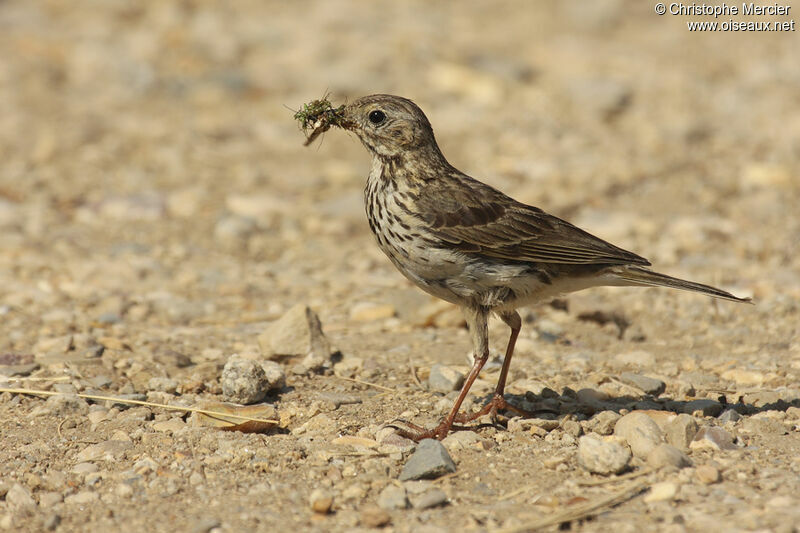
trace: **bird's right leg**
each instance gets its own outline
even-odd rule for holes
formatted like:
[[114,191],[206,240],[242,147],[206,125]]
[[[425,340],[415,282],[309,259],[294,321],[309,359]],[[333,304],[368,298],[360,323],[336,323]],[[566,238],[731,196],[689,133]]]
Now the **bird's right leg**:
[[489,309],[483,306],[462,308],[466,320],[472,337],[474,348],[474,358],[473,365],[450,412],[440,423],[437,427],[427,430],[413,424],[406,423],[410,429],[396,428],[398,435],[417,441],[427,438],[444,439],[451,429],[460,408],[470,389],[489,357],[488,330],[488,323]]

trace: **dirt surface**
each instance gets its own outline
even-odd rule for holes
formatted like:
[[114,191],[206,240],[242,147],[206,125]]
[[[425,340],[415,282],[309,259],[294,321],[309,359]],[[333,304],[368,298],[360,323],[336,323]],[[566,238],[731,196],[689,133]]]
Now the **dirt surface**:
[[[268,434],[243,434],[196,426],[186,413],[60,396],[49,399],[6,393],[0,395],[0,528],[16,531],[247,531],[300,530],[489,531],[517,527],[623,493],[622,502],[569,525],[572,531],[793,531],[800,520],[800,304],[800,148],[798,32],[688,32],[685,17],[655,14],[649,2],[307,2],[77,2],[8,0],[0,3],[0,380],[4,387],[112,395],[182,406],[223,399],[222,367],[234,353],[246,360],[264,360],[258,336],[298,303],[313,308],[337,353],[315,372],[300,353],[277,359],[287,384],[266,396],[282,426]],[[528,308],[509,383],[510,399],[538,412],[537,418],[457,434],[445,443],[458,469],[431,481],[400,482],[397,478],[413,449],[382,426],[399,416],[429,426],[447,410],[453,396],[427,389],[427,378],[435,363],[457,373],[467,370],[471,345],[456,309],[431,299],[406,281],[372,243],[360,202],[370,159],[356,138],[334,130],[306,149],[292,111],[329,91],[334,102],[384,91],[412,98],[427,112],[447,159],[468,173],[650,259],[658,270],[754,297],[755,306],[715,302],[698,295],[655,289],[597,289],[569,296],[565,305]],[[593,475],[579,464],[579,441],[585,433],[630,446],[599,423],[637,408],[666,428],[672,418],[654,411],[684,412],[701,428],[721,428],[731,442],[697,441],[680,449],[691,462],[653,469],[658,460],[634,455],[621,477]],[[480,376],[468,403],[475,409],[488,397],[499,369],[496,361]],[[509,332],[499,320],[490,325],[492,353],[501,354]],[[666,390],[645,394],[641,375],[663,381]]]

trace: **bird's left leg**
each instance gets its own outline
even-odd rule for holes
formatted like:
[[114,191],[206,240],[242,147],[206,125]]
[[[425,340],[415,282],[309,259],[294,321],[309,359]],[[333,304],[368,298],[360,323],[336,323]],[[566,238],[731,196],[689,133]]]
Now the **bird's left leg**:
[[529,413],[515,407],[507,402],[504,397],[504,390],[517,338],[521,329],[522,320],[519,314],[515,311],[505,313],[500,313],[499,316],[511,329],[511,333],[507,346],[504,361],[500,373],[493,397],[482,409],[475,413],[469,414],[463,414],[456,417],[455,421],[458,423],[465,423],[476,419],[486,414],[490,414],[494,421],[498,411],[506,409],[527,417]]
[[[403,422],[409,429],[393,426],[399,435],[417,441],[428,438],[433,438],[441,440],[447,436],[458,417],[458,412],[471,387],[489,357],[488,332],[488,321],[489,309],[482,306],[462,308],[466,321],[473,339],[474,351],[474,358],[473,365],[448,415],[434,428],[428,430],[407,422]],[[505,365],[503,369],[507,372]]]

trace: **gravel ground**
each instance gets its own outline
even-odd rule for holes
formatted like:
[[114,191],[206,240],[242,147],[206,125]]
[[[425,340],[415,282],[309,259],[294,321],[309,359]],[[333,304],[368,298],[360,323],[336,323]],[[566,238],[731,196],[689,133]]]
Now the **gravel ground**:
[[[793,531],[800,520],[800,239],[800,149],[798,33],[687,32],[685,17],[657,16],[647,2],[302,2],[78,2],[5,0],[0,7],[0,385],[64,393],[50,398],[0,393],[0,528],[16,531],[271,531],[276,530],[495,531],[572,518],[572,531]],[[701,296],[657,289],[597,289],[569,296],[564,302],[524,310],[525,323],[509,382],[510,398],[538,415],[454,433],[440,446],[414,446],[383,426],[398,416],[431,425],[446,411],[469,361],[470,341],[457,311],[410,286],[373,244],[360,203],[369,157],[354,137],[330,131],[321,143],[306,149],[290,109],[327,92],[335,102],[379,91],[411,97],[427,112],[446,156],[460,169],[651,259],[658,270],[754,297],[754,306],[711,301]],[[183,412],[80,398],[73,393],[108,395],[191,408],[229,399],[263,402],[252,409],[281,423],[267,433],[222,432]],[[491,392],[499,367],[496,361],[483,372],[466,404],[477,408]],[[490,326],[492,353],[501,354],[508,328],[496,320]]]

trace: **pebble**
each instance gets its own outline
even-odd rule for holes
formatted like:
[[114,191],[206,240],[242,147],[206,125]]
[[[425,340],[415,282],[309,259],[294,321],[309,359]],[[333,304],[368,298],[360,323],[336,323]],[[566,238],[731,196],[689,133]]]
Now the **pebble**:
[[165,392],[171,394],[175,394],[178,386],[178,381],[167,377],[152,377],[147,384],[147,390],[154,391]]
[[185,428],[187,424],[179,417],[175,417],[165,421],[160,421],[154,422],[150,425],[155,431],[173,433],[175,433]]
[[670,467],[681,468],[691,466],[691,460],[679,449],[669,444],[660,444],[653,449],[647,456],[646,461],[648,465],[654,468]]
[[379,507],[385,510],[406,509],[409,504],[406,489],[403,487],[390,484],[383,489],[380,494],[377,501]]
[[[583,422],[583,426],[587,432],[594,432],[603,435],[609,435],[613,433],[615,425],[622,416],[613,411],[601,411],[588,420]],[[579,395],[582,391],[578,391]]]
[[673,500],[677,495],[679,487],[676,483],[668,481],[656,483],[650,487],[650,491],[645,495],[644,500],[646,503],[650,503]]
[[666,388],[666,384],[661,380],[643,375],[639,374],[626,372],[620,375],[620,380],[625,383],[633,386],[641,390],[647,394],[657,396],[664,392]]
[[33,351],[36,356],[52,353],[65,353],[73,348],[73,335],[66,335],[64,336],[40,339],[34,346]]
[[666,425],[666,441],[680,450],[688,450],[690,445],[698,430],[698,425],[694,418],[686,414],[680,414],[672,420]]
[[424,439],[418,444],[417,448],[405,464],[399,476],[400,481],[426,479],[433,479],[456,471],[456,466],[443,444],[437,440],[431,439]]
[[733,368],[722,373],[721,375],[722,379],[733,381],[738,385],[745,387],[759,387],[764,384],[765,378],[764,374],[755,371],[738,368]]
[[721,476],[719,471],[716,467],[709,465],[701,465],[696,468],[695,473],[696,476],[699,481],[704,484],[707,485],[715,484],[721,480]]
[[476,433],[471,431],[455,431],[457,432],[452,432],[444,439],[440,442],[446,447],[449,452],[453,452],[467,449],[478,450],[482,450],[489,449],[490,445]]
[[391,515],[385,510],[375,506],[367,506],[361,510],[359,518],[360,523],[364,526],[372,528],[377,528],[385,526],[391,522]]
[[107,460],[112,461],[120,456],[126,451],[132,447],[132,442],[124,440],[108,440],[100,443],[90,445],[82,450],[75,456],[75,460],[79,462],[86,462],[100,460]]
[[35,507],[36,503],[33,499],[29,490],[19,483],[16,483],[11,486],[5,496],[5,501],[7,506],[10,510],[15,511],[25,508],[31,507]]
[[229,215],[223,217],[215,224],[214,231],[214,236],[220,241],[233,243],[247,239],[251,235],[257,230],[257,222],[251,218],[237,215]]
[[326,514],[331,511],[333,503],[333,496],[327,491],[317,488],[312,491],[309,498],[310,507],[315,513]]
[[655,365],[656,359],[653,353],[642,350],[635,351],[622,353],[615,356],[614,361],[621,366],[650,367]]
[[281,318],[269,325],[263,333],[258,336],[258,342],[262,353],[266,358],[274,360],[283,356],[306,356],[302,364],[310,370],[329,365],[332,352],[331,345],[323,333],[320,320],[316,313],[304,304],[298,304],[285,313]]
[[39,506],[43,508],[48,508],[58,504],[63,501],[63,495],[59,492],[51,491],[39,493]]
[[448,500],[447,494],[442,490],[438,488],[434,488],[419,495],[412,496],[411,503],[414,509],[422,510],[447,504]]
[[260,363],[266,377],[267,391],[279,390],[285,387],[286,381],[286,376],[282,366],[278,363],[273,361],[261,361]]
[[70,495],[64,498],[64,503],[70,505],[84,505],[92,503],[99,499],[99,494],[95,492],[86,490],[88,491],[82,491],[75,494]]
[[634,411],[622,417],[615,426],[614,434],[626,442],[635,456],[642,459],[646,459],[650,452],[663,441],[663,435],[661,430],[655,421],[645,414]]
[[221,382],[224,400],[246,405],[257,403],[264,399],[270,386],[263,368],[257,361],[232,356],[225,365],[222,372]]
[[698,399],[685,402],[681,402],[678,411],[679,412],[692,415],[699,411],[702,416],[707,416],[716,417],[722,412],[723,408],[722,404],[716,400],[706,399]]
[[44,415],[62,416],[75,415],[86,415],[89,411],[89,406],[87,402],[75,394],[59,394],[47,398],[43,405],[37,407],[31,414],[31,416]]
[[718,418],[719,421],[724,424],[729,423],[734,423],[742,419],[742,417],[736,410],[732,409],[726,409]]
[[429,389],[433,391],[446,393],[460,389],[464,382],[464,374],[451,367],[439,364],[436,364],[431,367],[428,383]]
[[631,458],[631,452],[625,447],[615,442],[602,440],[593,435],[587,435],[579,438],[578,453],[578,463],[585,469],[591,472],[604,475],[617,474],[626,469]]
[[699,449],[708,448],[716,450],[734,450],[738,448],[734,443],[734,439],[732,435],[723,428],[710,426],[700,428],[690,446],[691,449]]

